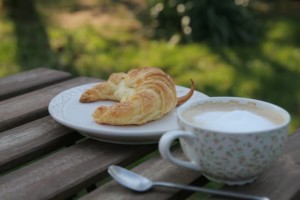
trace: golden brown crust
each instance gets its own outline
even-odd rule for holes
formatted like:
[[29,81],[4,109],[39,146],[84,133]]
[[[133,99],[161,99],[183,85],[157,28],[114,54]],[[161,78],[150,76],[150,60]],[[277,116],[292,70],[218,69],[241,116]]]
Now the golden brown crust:
[[178,97],[177,100],[177,106],[179,106],[184,103],[189,99],[191,98],[195,89],[194,81],[191,79],[191,87],[189,92],[185,95],[181,97]]
[[100,100],[109,100],[120,101],[112,106],[99,106],[93,114],[94,119],[97,123],[115,125],[138,125],[143,124],[149,121],[155,120],[160,118],[174,108],[178,103],[182,103],[188,100],[192,94],[186,96],[179,101],[177,101],[175,84],[170,76],[162,71],[161,69],[153,67],[143,67],[145,68],[132,69],[127,74],[123,73],[115,73],[110,76],[107,82],[103,82],[96,85],[93,88],[89,89],[82,94],[79,101],[84,103],[88,102],[92,102]]

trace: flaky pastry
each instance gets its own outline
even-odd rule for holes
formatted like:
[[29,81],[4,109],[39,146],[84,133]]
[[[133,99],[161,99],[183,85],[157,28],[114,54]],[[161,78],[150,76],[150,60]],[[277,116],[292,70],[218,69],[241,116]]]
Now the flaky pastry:
[[96,122],[101,124],[120,125],[140,125],[150,121],[159,119],[178,105],[182,104],[192,96],[194,89],[194,84],[192,80],[192,86],[190,90],[185,96],[177,98],[175,84],[171,77],[160,69],[155,67],[142,67],[144,68],[133,69],[125,73],[112,73],[107,82],[102,82],[87,90],[81,95],[80,100],[81,103],[93,102],[101,100],[108,100],[119,101],[111,106],[101,106],[96,109],[93,114],[93,117]]

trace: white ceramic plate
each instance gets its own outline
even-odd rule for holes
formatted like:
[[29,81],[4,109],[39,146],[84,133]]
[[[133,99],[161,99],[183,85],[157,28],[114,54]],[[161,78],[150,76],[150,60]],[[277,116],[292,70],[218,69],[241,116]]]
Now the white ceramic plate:
[[[115,143],[128,144],[140,144],[157,143],[161,135],[167,131],[177,129],[178,127],[176,116],[176,109],[173,110],[160,119],[155,121],[149,122],[143,125],[135,126],[118,126],[102,125],[95,122],[92,117],[92,114],[98,106],[111,105],[115,102],[109,101],[101,101],[90,103],[80,103],[79,99],[82,93],[96,84],[97,83],[75,87],[62,92],[53,98],[49,104],[48,109],[51,116],[58,122],[68,127],[76,130],[88,137],[103,141]],[[184,96],[190,89],[180,86],[176,86],[177,96]],[[195,92],[190,100],[200,98],[207,98],[208,96],[195,90]]]

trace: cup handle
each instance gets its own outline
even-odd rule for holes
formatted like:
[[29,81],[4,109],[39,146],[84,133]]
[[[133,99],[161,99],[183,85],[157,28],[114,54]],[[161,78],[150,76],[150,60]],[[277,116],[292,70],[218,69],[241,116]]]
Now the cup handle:
[[175,139],[179,138],[183,138],[191,142],[191,143],[194,141],[195,137],[191,132],[182,131],[180,130],[173,130],[175,131],[170,131],[164,134],[163,135],[160,139],[159,142],[159,150],[162,157],[166,159],[170,162],[176,165],[177,165],[190,169],[197,171],[201,171],[201,167],[198,165],[193,161],[185,161],[174,157],[170,151],[171,144],[172,144]]

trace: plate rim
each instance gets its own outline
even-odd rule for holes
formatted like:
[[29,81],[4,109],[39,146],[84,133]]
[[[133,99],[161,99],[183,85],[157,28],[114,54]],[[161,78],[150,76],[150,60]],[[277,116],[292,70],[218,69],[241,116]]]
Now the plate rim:
[[[133,143],[147,143],[148,140],[157,140],[157,137],[160,137],[163,133],[167,131],[174,130],[173,128],[166,128],[159,130],[155,130],[147,129],[141,132],[140,130],[136,131],[130,129],[125,131],[115,130],[113,125],[103,125],[99,124],[100,129],[96,129],[86,126],[78,125],[74,123],[70,122],[66,119],[57,115],[54,110],[53,107],[54,102],[59,98],[62,98],[62,95],[71,91],[85,88],[89,88],[95,85],[100,83],[98,82],[96,83],[90,83],[77,86],[67,89],[59,93],[52,98],[48,105],[48,111],[50,115],[53,119],[59,123],[72,129],[77,131],[83,135],[90,137],[97,140],[103,140],[108,142],[110,141],[114,143],[123,143],[122,141],[123,139],[125,144],[132,143],[128,140],[133,140]],[[210,98],[205,94],[195,90],[195,92],[203,98]],[[189,88],[180,85],[176,85],[176,88],[189,89]],[[128,125],[131,126],[138,126],[140,127],[146,125],[145,124],[141,125]],[[146,123],[149,125],[148,123],[157,123],[157,120]],[[104,128],[104,131],[101,127],[108,126],[108,129]],[[173,113],[167,113],[170,114],[174,114],[175,110],[174,109]],[[117,126],[119,128],[126,126]],[[150,138],[145,141],[144,138]],[[61,107],[63,107],[68,103],[64,103],[66,104]],[[72,97],[69,99],[72,100]]]

